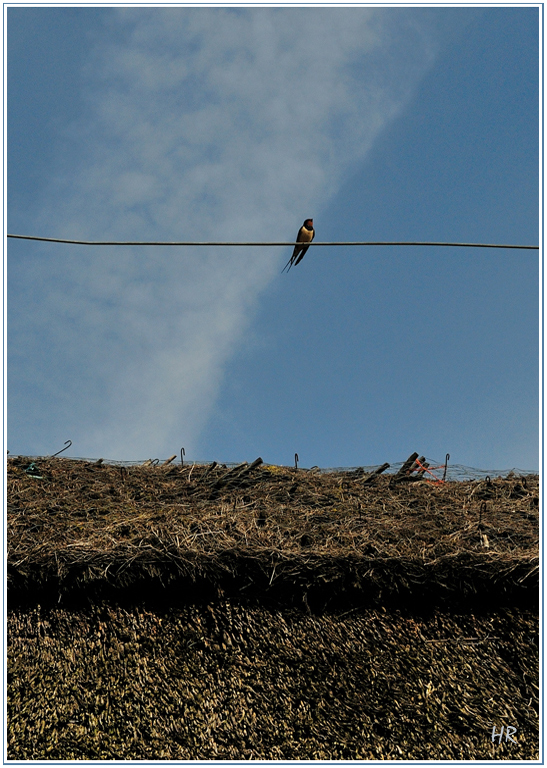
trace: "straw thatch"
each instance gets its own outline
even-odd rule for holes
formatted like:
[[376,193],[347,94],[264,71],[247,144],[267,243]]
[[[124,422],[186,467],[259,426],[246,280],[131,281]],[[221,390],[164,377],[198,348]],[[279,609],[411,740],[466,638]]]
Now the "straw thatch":
[[[538,547],[539,482],[535,476],[433,484],[406,473],[389,476],[352,472],[322,473],[254,464],[227,466],[118,466],[57,458],[31,460],[22,456],[8,461],[8,759],[360,760],[537,760],[539,756]],[[515,741],[491,739],[503,726],[516,728]]]
[[191,593],[251,595],[284,602],[315,601],[315,609],[335,601],[382,603],[412,599],[467,599],[495,592],[499,599],[529,598],[538,585],[538,477],[530,477],[435,484],[394,476],[367,477],[358,472],[320,474],[264,465],[214,466],[116,467],[59,459],[37,461],[30,475],[26,459],[8,461],[8,552],[10,593],[13,601],[38,590],[58,601],[78,592],[95,597],[112,591],[177,586],[191,599]]

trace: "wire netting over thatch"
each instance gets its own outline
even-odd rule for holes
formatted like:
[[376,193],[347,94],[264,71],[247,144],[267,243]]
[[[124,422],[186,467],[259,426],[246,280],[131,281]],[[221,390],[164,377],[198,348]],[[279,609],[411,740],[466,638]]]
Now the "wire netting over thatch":
[[28,458],[19,457],[8,460],[8,575],[12,600],[40,591],[58,598],[83,591],[96,596],[110,590],[176,588],[177,599],[191,600],[198,594],[257,596],[262,600],[328,605],[334,600],[383,604],[412,598],[457,599],[496,593],[497,599],[536,599],[538,582],[538,476],[432,483],[405,475],[379,476],[360,471],[319,473],[265,465],[258,461],[250,465],[134,466],[124,467],[51,457],[30,463]]
[[[446,475],[445,479],[449,481],[464,480],[476,480],[497,477],[520,477],[538,475],[538,471],[515,468],[505,469],[483,469],[447,462]],[[343,473],[362,473],[366,475],[375,473],[381,466],[385,467],[385,475],[397,474],[406,462],[395,462],[390,464],[378,465],[366,465],[350,467],[332,467],[322,468],[315,466],[311,468],[300,467],[301,471],[310,471],[316,474]],[[99,462],[111,466],[123,467],[142,466],[151,463],[162,466],[166,460],[162,459],[131,460],[95,459],[75,457],[64,457],[65,460],[95,464]],[[442,477],[444,464],[432,459],[426,459],[428,466],[435,468],[435,472],[427,475],[428,479],[433,479],[434,474]],[[16,456],[12,455],[11,459],[19,459],[38,462],[52,458],[41,456]],[[206,461],[186,461],[187,465],[208,466],[216,462]],[[230,469],[240,465],[235,462],[225,462],[221,465]],[[291,469],[287,466],[267,465],[271,467],[274,466],[278,469]]]

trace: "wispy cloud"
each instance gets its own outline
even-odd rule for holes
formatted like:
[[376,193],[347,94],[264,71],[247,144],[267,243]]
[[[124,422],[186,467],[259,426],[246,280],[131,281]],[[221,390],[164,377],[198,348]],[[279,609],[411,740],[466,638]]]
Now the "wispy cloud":
[[[435,52],[426,16],[412,15],[401,9],[176,9],[141,8],[112,12],[105,36],[97,42],[87,67],[88,108],[77,126],[72,126],[73,143],[34,225],[44,234],[70,237],[136,239],[290,239],[306,215],[314,215],[335,191],[346,173],[364,158],[381,129],[397,113]],[[223,366],[247,328],[260,295],[288,254],[275,251],[136,249],[61,250],[44,247],[49,255],[46,267],[37,263],[27,289],[35,298],[28,316],[18,315],[13,340],[24,340],[25,360],[18,363],[32,377],[32,366],[40,368],[41,396],[50,416],[74,440],[78,455],[132,458],[167,454],[184,444],[190,452],[209,414],[222,379]]]

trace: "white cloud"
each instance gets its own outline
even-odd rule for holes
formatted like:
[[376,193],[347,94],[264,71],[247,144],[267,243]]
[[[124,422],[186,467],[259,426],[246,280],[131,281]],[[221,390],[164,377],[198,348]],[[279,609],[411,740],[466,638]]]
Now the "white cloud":
[[[291,239],[304,216],[316,213],[338,186],[345,173],[366,155],[379,131],[395,115],[433,55],[426,24],[402,9],[183,9],[135,8],[114,13],[105,39],[98,41],[88,66],[89,108],[75,135],[83,136],[51,189],[37,224],[42,232],[65,237],[135,239]],[[248,325],[260,294],[287,258],[286,252],[238,250],[98,249],[68,253],[52,248],[47,268],[36,268],[35,286],[44,286],[27,323],[42,322],[41,339],[55,363],[48,371],[44,390],[60,398],[78,455],[135,458],[173,453],[183,443],[189,453],[209,415],[222,379],[223,367]]]

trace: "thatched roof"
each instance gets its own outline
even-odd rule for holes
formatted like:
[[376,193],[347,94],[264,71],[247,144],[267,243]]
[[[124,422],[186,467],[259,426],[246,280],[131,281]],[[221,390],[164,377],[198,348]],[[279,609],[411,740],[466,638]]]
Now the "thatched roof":
[[10,596],[14,599],[39,590],[51,593],[56,601],[80,590],[96,596],[112,590],[178,585],[178,591],[204,590],[209,595],[243,595],[286,602],[313,601],[317,608],[342,599],[348,603],[386,604],[409,599],[466,599],[495,591],[499,599],[536,599],[538,580],[538,476],[436,484],[402,475],[373,476],[358,472],[317,473],[254,463],[229,469],[223,466],[135,466],[126,468],[58,458],[40,460],[29,472],[29,460],[20,458],[8,460],[8,552]]
[[[310,616],[295,610],[278,611],[221,603],[209,607],[193,606],[163,611],[135,607],[131,610],[105,605],[84,610],[36,609],[8,614],[8,759],[261,760],[538,760],[538,616],[525,611],[505,610],[478,615],[433,613],[428,616],[378,610],[355,611],[345,615]],[[499,735],[502,727],[516,727],[515,741],[492,742],[492,728]]]
[[[261,465],[217,466],[117,466],[58,458],[34,460],[22,457],[8,460],[8,758],[19,760],[65,759],[174,760],[539,760],[538,535],[538,476],[428,483],[405,473],[387,476],[355,471],[322,473]],[[491,739],[503,727],[517,728],[515,741]]]

